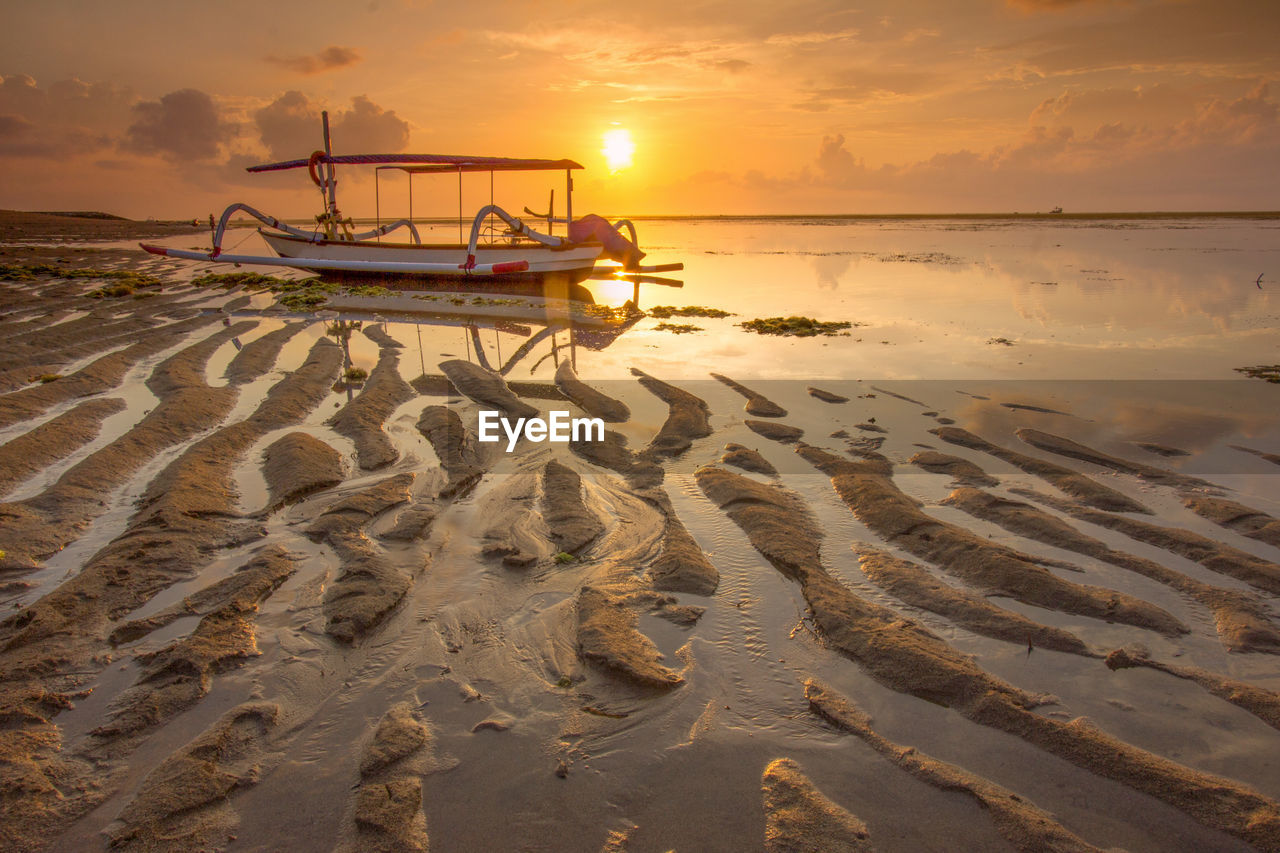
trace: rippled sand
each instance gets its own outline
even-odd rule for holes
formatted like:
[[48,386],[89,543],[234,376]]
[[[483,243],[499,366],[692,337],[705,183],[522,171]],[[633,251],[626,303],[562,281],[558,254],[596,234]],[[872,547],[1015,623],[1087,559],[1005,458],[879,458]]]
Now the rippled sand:
[[[10,344],[0,367],[0,582],[8,615],[0,625],[0,839],[11,849],[312,849],[559,850],[1280,849],[1280,500],[1276,387],[1231,373],[1236,361],[1260,363],[1270,303],[1231,291],[1228,310],[1203,302],[1176,322],[1128,314],[1139,295],[1044,298],[1032,260],[1060,280],[1068,267],[1021,244],[1072,243],[1078,227],[987,230],[963,223],[930,231],[864,226],[776,249],[774,228],[737,224],[690,266],[683,291],[645,290],[643,304],[714,305],[737,314],[675,338],[644,317],[613,337],[512,318],[273,314],[269,295],[191,288],[190,272],[108,248],[7,248],[3,260],[138,267],[170,282],[142,297],[87,298],[96,282],[48,275],[0,283],[0,320]],[[480,443],[475,433],[479,409],[608,414],[606,443]],[[1107,248],[1126,231],[1110,222],[1072,260],[1132,271],[1164,241],[1232,250],[1241,231],[1139,232],[1143,248]],[[743,318],[799,313],[868,323],[846,338],[762,339],[732,325]],[[663,223],[657,238],[691,251],[693,225]],[[819,277],[779,299],[777,280],[805,268]],[[1276,248],[1265,223],[1255,227],[1251,261]],[[1017,270],[1019,284],[995,290],[989,269]],[[837,247],[861,253],[841,271],[825,267]],[[1195,263],[1174,290],[1194,293]],[[1008,305],[1032,326],[1011,329]],[[1156,364],[1196,365],[1166,376]]]

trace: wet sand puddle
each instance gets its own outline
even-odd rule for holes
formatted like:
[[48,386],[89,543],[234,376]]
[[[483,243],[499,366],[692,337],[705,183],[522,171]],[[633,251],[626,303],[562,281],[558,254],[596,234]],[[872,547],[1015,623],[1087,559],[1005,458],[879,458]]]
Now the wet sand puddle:
[[[10,282],[4,291],[5,322],[38,322],[32,300],[58,298],[68,313],[24,329],[32,345],[9,373],[54,364],[63,378],[5,390],[0,445],[15,471],[0,511],[5,807],[0,836],[13,849],[315,849],[757,849],[819,838],[831,849],[1280,849],[1279,489],[1266,454],[1280,452],[1280,430],[1263,383],[1053,382],[1036,366],[1024,377],[984,338],[959,347],[958,376],[930,380],[921,370],[942,320],[888,316],[877,274],[899,268],[913,288],[976,274],[1044,280],[1134,277],[1133,259],[1081,248],[1069,262],[973,250],[972,231],[864,229],[844,255],[821,243],[790,250],[754,236],[722,256],[813,267],[820,288],[858,270],[873,279],[851,337],[767,340],[732,326],[767,303],[755,271],[732,318],[690,320],[705,327],[688,349],[644,319],[610,339],[521,319],[275,314],[261,294],[176,287],[145,299],[87,300],[85,282]],[[606,442],[484,444],[475,435],[480,409],[613,414]],[[13,443],[39,428],[59,449],[46,460]],[[132,328],[132,339],[77,330],[93,319]],[[1014,229],[1001,238],[1042,242],[1047,235]]]

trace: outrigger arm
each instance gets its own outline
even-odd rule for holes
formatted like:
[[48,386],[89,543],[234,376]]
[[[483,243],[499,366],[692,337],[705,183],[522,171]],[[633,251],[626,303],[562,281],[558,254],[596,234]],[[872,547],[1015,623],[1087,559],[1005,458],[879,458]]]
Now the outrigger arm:
[[468,245],[466,268],[471,269],[475,268],[475,257],[481,228],[485,220],[492,214],[507,224],[513,234],[526,237],[541,244],[553,247],[564,246],[568,241],[564,238],[543,234],[531,228],[520,219],[511,215],[497,205],[490,204],[480,209],[473,221]]
[[[232,215],[239,210],[244,212],[273,228],[311,242],[319,242],[319,235],[287,224],[273,217],[268,216],[243,203],[237,203],[229,206],[222,214],[214,231],[212,258],[220,257],[223,237]],[[401,227],[408,227],[414,244],[421,244],[420,236],[414,224],[405,218],[362,234],[353,235],[350,240],[357,241],[380,236]]]

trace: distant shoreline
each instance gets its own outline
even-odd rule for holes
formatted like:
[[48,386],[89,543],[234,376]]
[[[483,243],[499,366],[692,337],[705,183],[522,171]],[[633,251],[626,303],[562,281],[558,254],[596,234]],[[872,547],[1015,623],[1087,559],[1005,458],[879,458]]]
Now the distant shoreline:
[[[1148,211],[1144,212],[1070,212],[1054,213],[1032,212],[974,213],[864,213],[728,214],[659,214],[625,215],[635,221],[733,222],[874,221],[972,221],[981,222],[1014,221],[1052,222],[1198,220],[1280,220],[1280,211]],[[197,218],[198,225],[192,227],[191,220],[134,220],[108,213],[93,211],[71,212],[51,212],[0,210],[0,219],[7,224],[62,224],[74,227],[75,223],[139,227],[162,230],[175,227],[195,231],[207,230],[203,218]],[[415,222],[441,225],[458,223],[457,216],[415,217]],[[284,221],[299,224],[313,224],[313,216],[287,217]],[[352,221],[363,224],[390,220],[356,216]],[[239,218],[232,221],[233,227],[249,224],[251,220]],[[531,222],[539,221],[537,217],[524,217]],[[608,218],[613,219],[624,214],[610,214]]]
[[[1280,211],[1213,211],[1187,212],[1158,211],[1154,212],[1008,213],[904,213],[882,214],[666,214],[631,215],[611,213],[605,217],[611,220],[623,216],[634,221],[741,222],[855,221],[921,221],[944,220],[980,221],[1096,221],[1145,220],[1229,219],[1238,220],[1280,220]],[[458,217],[415,217],[415,222],[430,224],[457,224]],[[361,223],[371,223],[378,221],[371,217],[356,217],[353,221]],[[311,223],[313,219],[304,217],[285,220],[296,223]],[[524,216],[530,222],[538,222],[538,217]],[[390,217],[383,217],[382,222],[392,221]]]

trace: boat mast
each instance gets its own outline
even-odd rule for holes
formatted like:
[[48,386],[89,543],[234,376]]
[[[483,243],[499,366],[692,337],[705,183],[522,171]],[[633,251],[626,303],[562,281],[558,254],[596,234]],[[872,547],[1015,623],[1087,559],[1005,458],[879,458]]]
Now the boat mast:
[[[334,165],[331,160],[326,165],[326,179],[328,194],[328,212],[336,220],[338,212],[336,201],[336,181]],[[323,134],[325,154],[328,159],[332,157],[329,117],[327,110],[322,112]]]
[[572,213],[572,197],[573,181],[571,169],[566,169],[566,222],[571,224],[573,220]]

